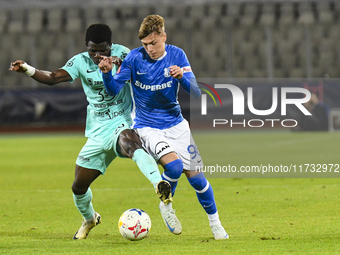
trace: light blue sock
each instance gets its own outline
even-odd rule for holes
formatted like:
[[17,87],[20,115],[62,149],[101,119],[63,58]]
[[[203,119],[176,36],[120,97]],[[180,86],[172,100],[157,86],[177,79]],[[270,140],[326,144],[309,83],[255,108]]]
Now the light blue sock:
[[157,183],[162,180],[158,167],[155,161],[152,157],[152,156],[147,153],[142,149],[136,149],[134,153],[132,160],[136,162],[140,170],[152,184],[156,187]]
[[92,192],[90,188],[89,187],[87,191],[85,194],[81,195],[77,195],[73,194],[74,201],[77,208],[81,214],[85,219],[85,220],[89,220],[93,218],[95,212],[92,203]]

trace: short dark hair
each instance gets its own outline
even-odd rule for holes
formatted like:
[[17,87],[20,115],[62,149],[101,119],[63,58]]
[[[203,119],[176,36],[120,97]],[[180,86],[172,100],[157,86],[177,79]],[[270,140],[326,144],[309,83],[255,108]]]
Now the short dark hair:
[[105,42],[106,42],[111,45],[112,41],[112,32],[110,28],[110,27],[105,24],[91,24],[87,29],[86,33],[85,42],[86,46],[88,46],[88,42],[91,41],[97,44],[99,44]]

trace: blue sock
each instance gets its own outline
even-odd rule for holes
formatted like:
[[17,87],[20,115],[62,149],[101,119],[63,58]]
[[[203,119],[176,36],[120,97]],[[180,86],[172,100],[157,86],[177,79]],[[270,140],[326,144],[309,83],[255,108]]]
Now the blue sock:
[[197,197],[200,203],[208,215],[209,214],[215,214],[217,211],[217,209],[214,197],[213,190],[210,184],[207,180],[202,172],[194,177],[188,178],[188,180],[191,185],[195,190],[197,195]]
[[171,186],[171,191],[173,197],[177,186],[178,180],[180,177],[183,171],[183,164],[181,160],[179,159],[177,159],[169,163],[164,166],[164,171],[162,175],[162,179],[167,181],[169,182]]
[[142,149],[136,149],[134,153],[132,159],[132,160],[136,162],[140,170],[154,186],[155,187],[156,186],[158,182],[162,180],[157,164],[153,158],[152,157],[152,156],[147,153]]
[[73,194],[74,201],[77,208],[81,214],[85,219],[85,220],[89,220],[93,218],[95,212],[92,203],[92,192],[90,188],[89,187],[87,191],[85,194],[81,195],[77,195]]

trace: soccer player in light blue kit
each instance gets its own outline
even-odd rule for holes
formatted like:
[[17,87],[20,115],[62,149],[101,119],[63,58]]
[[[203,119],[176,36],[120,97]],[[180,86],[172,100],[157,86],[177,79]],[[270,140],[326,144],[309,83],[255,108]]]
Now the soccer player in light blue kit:
[[[144,46],[133,50],[128,54],[117,73],[113,76],[111,72],[112,64],[112,58],[104,58],[99,65],[103,73],[104,84],[109,94],[113,96],[121,92],[124,87],[125,82],[131,79],[134,103],[133,118],[133,127],[138,133],[146,150],[165,168],[161,178],[171,183],[173,196],[179,178],[184,171],[189,182],[195,190],[199,201],[206,212],[215,239],[225,239],[229,237],[220,222],[212,188],[202,171],[196,171],[203,168],[203,163],[191,134],[188,122],[183,118],[177,98],[178,91],[181,85],[191,96],[196,98],[200,97],[200,90],[196,82],[188,60],[183,50],[175,46],[165,44],[166,36],[163,17],[156,15],[150,15],[143,20],[139,32],[139,38]],[[172,233],[179,235],[182,231],[182,227],[172,208],[172,203],[165,205],[162,201],[159,206],[165,224]]]
[[92,193],[89,185],[99,176],[104,174],[108,166],[117,156],[132,158],[143,173],[155,187],[157,194],[163,202],[167,204],[171,201],[171,193],[170,184],[162,179],[157,165],[153,158],[145,152],[138,136],[130,127],[132,123],[131,116],[131,103],[130,82],[124,83],[121,92],[114,96],[110,96],[106,92],[98,65],[102,56],[114,56],[113,60],[116,64],[111,73],[115,74],[118,66],[128,53],[129,49],[121,45],[112,43],[112,31],[106,24],[92,24],[86,31],[85,43],[89,51],[75,55],[60,69],[53,72],[36,69],[21,60],[12,62],[10,70],[27,74],[39,82],[49,85],[54,85],[61,82],[73,82],[76,78],[80,78],[88,101],[85,136],[89,138],[80,152],[76,161],[75,176],[72,188],[75,205],[84,218],[82,225],[72,239],[85,239],[92,228],[101,222],[101,217],[94,209],[92,203]]

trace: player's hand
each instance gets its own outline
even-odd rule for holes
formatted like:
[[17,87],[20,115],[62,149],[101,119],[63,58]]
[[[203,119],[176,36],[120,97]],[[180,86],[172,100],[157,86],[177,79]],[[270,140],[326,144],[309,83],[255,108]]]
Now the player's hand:
[[113,55],[112,60],[113,64],[117,65],[118,67],[121,66],[122,62],[123,62],[122,59],[118,58],[120,57],[114,56]]
[[20,73],[24,73],[28,70],[22,66],[25,62],[21,60],[17,60],[13,62],[11,62],[9,70],[11,71],[15,71]]
[[98,65],[98,66],[103,73],[107,73],[111,71],[113,67],[113,57],[109,57],[103,56],[99,64]]
[[183,77],[183,71],[179,66],[175,65],[169,67],[170,71],[170,74],[173,78],[180,79]]

